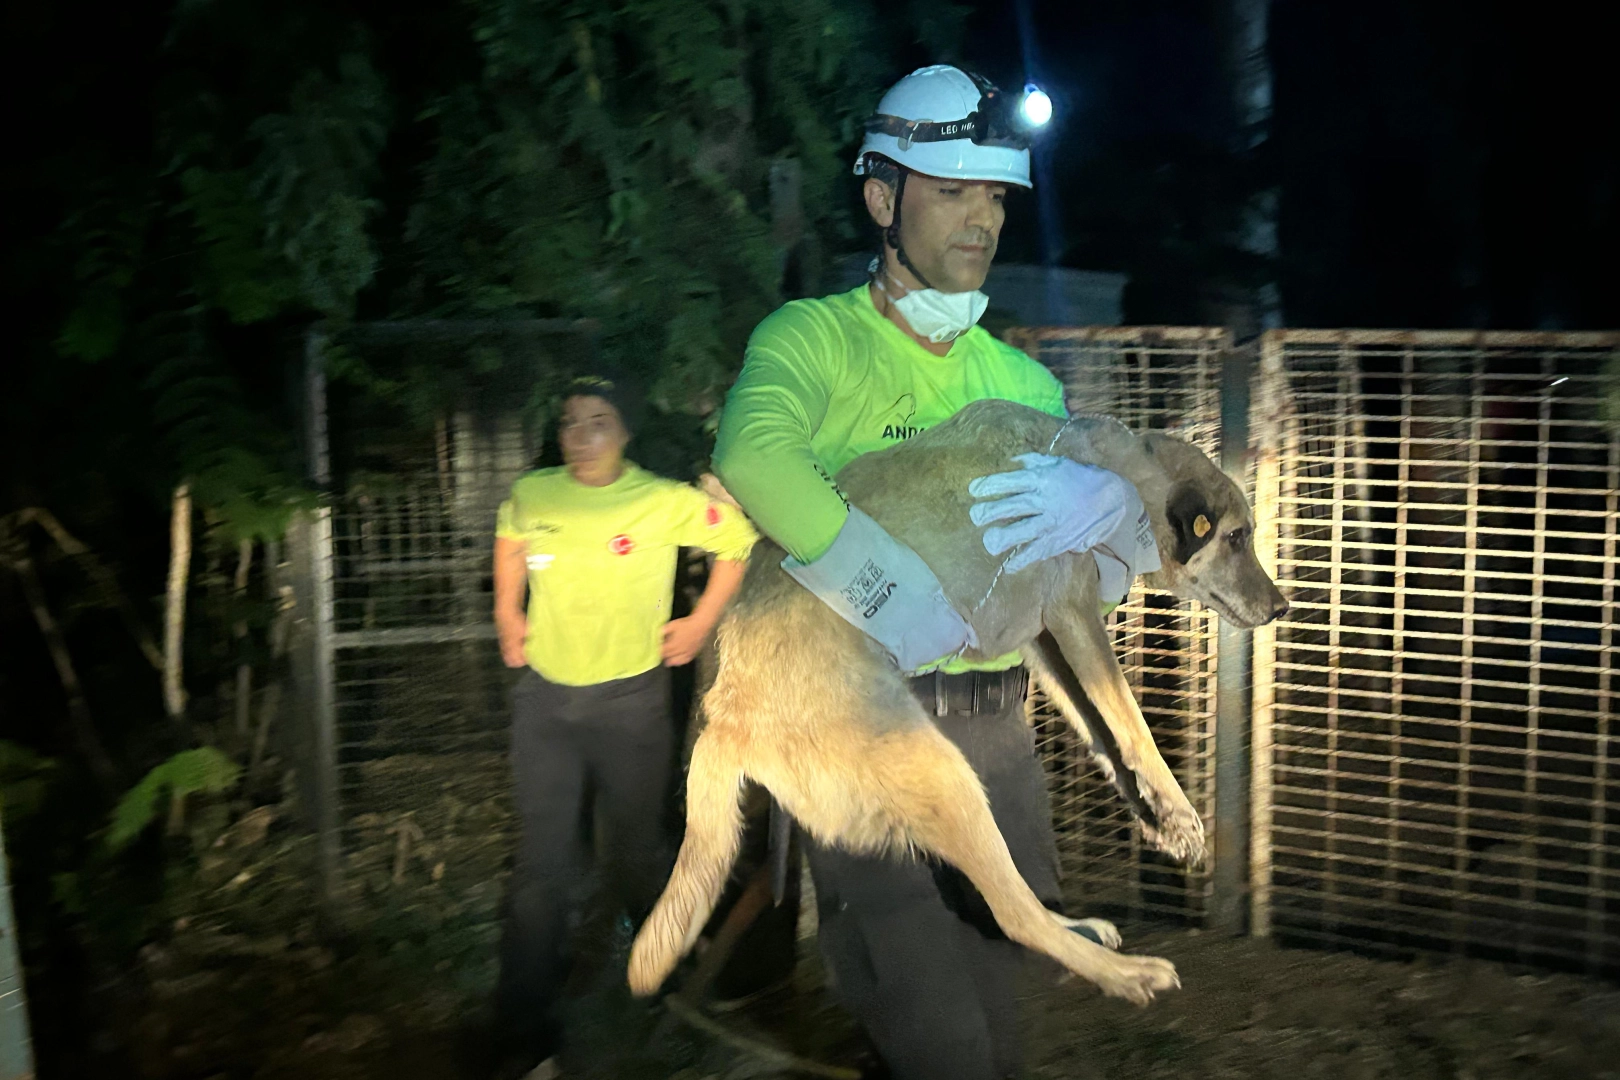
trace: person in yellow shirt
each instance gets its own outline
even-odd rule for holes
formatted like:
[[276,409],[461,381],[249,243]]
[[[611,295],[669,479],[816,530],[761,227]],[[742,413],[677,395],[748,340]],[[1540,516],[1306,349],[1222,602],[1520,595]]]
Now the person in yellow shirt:
[[[494,553],[495,619],[506,666],[525,669],[514,690],[511,759],[520,837],[503,933],[495,1020],[510,1075],[553,1076],[562,1033],[556,1010],[562,977],[569,895],[583,873],[577,843],[587,790],[595,789],[611,845],[610,879],[633,921],[646,915],[667,875],[669,855],[662,824],[674,764],[675,728],[669,701],[669,668],[691,662],[739,585],[757,535],[743,514],[689,486],[648,473],[623,456],[639,414],[639,399],[621,374],[605,373],[579,377],[569,386],[558,431],[565,466],[528,473],[517,481],[498,515]],[[706,589],[687,618],[670,619],[679,547],[700,547],[715,556]]]

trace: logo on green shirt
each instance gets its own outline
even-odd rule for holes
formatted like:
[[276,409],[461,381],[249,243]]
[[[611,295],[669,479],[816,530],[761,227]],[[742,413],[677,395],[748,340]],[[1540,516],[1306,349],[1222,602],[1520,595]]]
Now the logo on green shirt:
[[913,394],[903,394],[891,407],[889,422],[885,424],[881,437],[885,439],[904,440],[925,430],[910,423],[916,412],[916,400]]

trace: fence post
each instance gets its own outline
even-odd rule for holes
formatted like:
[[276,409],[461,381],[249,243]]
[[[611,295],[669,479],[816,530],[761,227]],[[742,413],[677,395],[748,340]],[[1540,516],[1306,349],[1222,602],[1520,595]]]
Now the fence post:
[[[1244,932],[1248,890],[1250,693],[1252,678],[1252,633],[1219,619],[1216,684],[1215,783],[1212,891],[1208,923],[1214,932],[1236,935]],[[1252,344],[1227,349],[1223,358],[1221,389],[1221,468],[1240,485],[1245,484],[1249,441],[1249,382],[1254,350]]]
[[313,328],[306,334],[303,402],[307,472],[321,499],[315,511],[299,514],[289,532],[293,569],[299,647],[294,655],[295,678],[309,723],[310,749],[304,760],[309,774],[302,786],[313,804],[312,824],[316,832],[322,897],[328,904],[337,898],[341,886],[340,807],[335,691],[334,560],[333,523],[330,496],[331,475],[324,361],[325,335]]
[[3,828],[0,828],[0,1080],[32,1080],[34,1073],[23,974],[17,942],[16,927],[9,883],[9,868],[4,846]]
[[[1250,926],[1252,935],[1265,938],[1271,934],[1273,721],[1275,697],[1276,626],[1270,623],[1253,631],[1253,672],[1251,770]],[[1271,330],[1262,335],[1258,368],[1254,378],[1255,482],[1253,501],[1255,520],[1254,548],[1261,566],[1274,581],[1279,576],[1280,548],[1279,510],[1284,413],[1287,394],[1283,361],[1284,330]]]

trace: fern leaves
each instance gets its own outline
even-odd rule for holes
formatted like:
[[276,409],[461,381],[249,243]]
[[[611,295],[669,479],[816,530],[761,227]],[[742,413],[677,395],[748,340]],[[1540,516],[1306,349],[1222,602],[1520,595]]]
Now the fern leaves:
[[219,750],[208,746],[180,752],[149,771],[144,778],[120,799],[113,812],[105,843],[114,851],[127,847],[156,819],[160,800],[166,793],[173,802],[183,805],[185,799],[194,794],[221,794],[234,788],[241,774],[241,767]]

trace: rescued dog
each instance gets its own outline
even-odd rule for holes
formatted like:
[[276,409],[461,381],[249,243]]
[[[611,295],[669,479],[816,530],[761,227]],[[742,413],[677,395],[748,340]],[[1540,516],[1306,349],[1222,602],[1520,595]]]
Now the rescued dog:
[[[738,804],[745,779],[760,783],[817,840],[860,852],[905,851],[935,856],[959,868],[979,890],[1007,937],[1053,958],[1108,993],[1142,1004],[1179,983],[1173,966],[1163,959],[1119,954],[1068,929],[1069,923],[1043,907],[1016,870],[977,777],[956,746],[937,731],[886,652],[780,570],[781,549],[762,541],[718,633],[719,671],[703,702],[708,723],[694,744],[687,783],[687,829],[671,880],[633,944],[629,984],[637,994],[653,993],[698,938],[736,859],[742,822]],[[847,497],[924,558],[976,632],[979,647],[963,656],[981,660],[1019,651],[1140,818],[1148,841],[1185,864],[1203,859],[1203,824],[1163,759],[1122,674],[1102,615],[1093,555],[1066,554],[1005,575],[968,516],[970,479],[1008,469],[1014,456],[1035,450],[1109,468],[1134,483],[1151,517],[1163,564],[1148,587],[1204,602],[1237,626],[1256,627],[1288,606],[1253,555],[1251,514],[1239,488],[1197,449],[1161,434],[1140,436],[1108,418],[1059,419],[1008,401],[981,401],[906,443],[855,459],[836,478]]]

